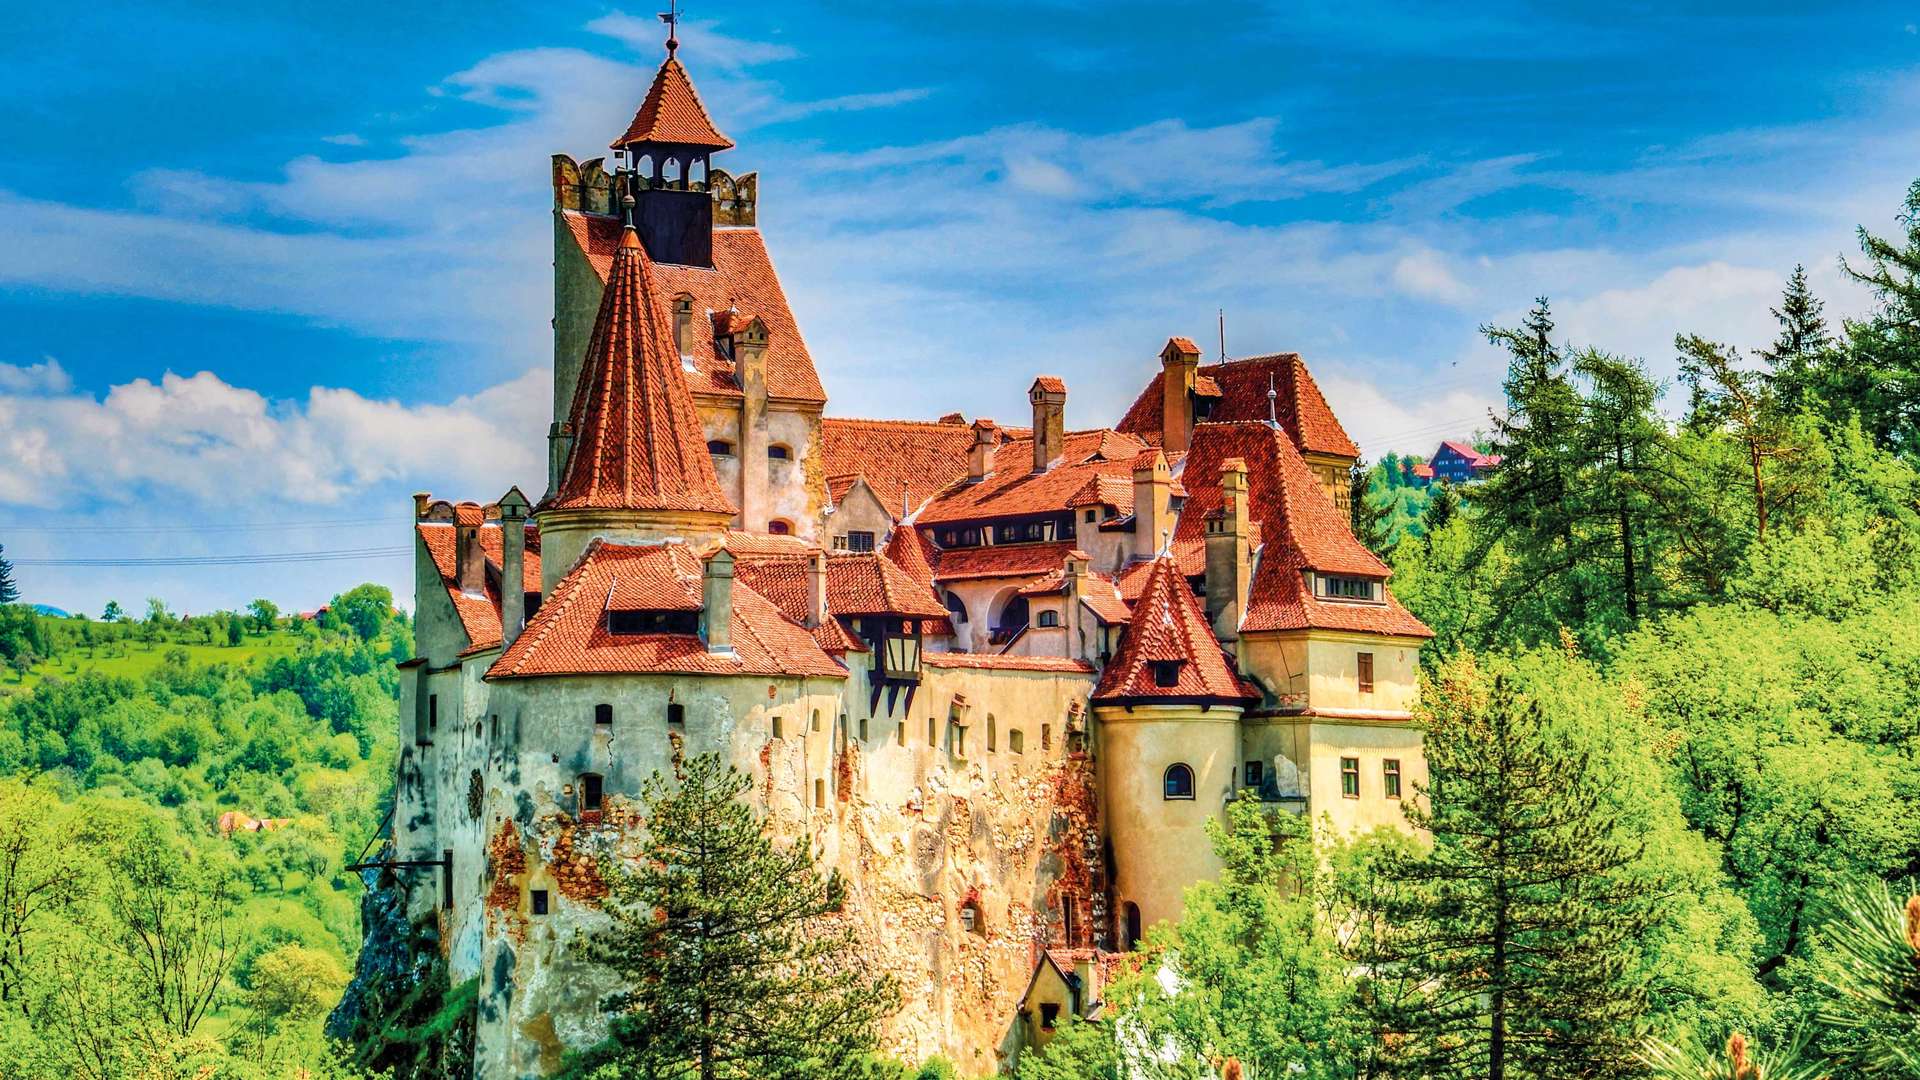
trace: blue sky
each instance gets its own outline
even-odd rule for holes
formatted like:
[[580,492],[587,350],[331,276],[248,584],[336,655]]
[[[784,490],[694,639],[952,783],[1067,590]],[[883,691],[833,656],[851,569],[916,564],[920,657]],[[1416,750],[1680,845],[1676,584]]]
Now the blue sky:
[[[1502,369],[1475,327],[1516,318],[1535,294],[1552,296],[1566,338],[1636,355],[1669,375],[1674,332],[1695,330],[1747,348],[1765,343],[1781,278],[1802,261],[1837,315],[1864,307],[1836,269],[1858,223],[1883,230],[1920,164],[1920,9],[1899,5],[1478,5],[1470,15],[1400,4],[752,3],[690,6],[682,54],[719,125],[740,144],[718,164],[761,174],[762,226],[838,415],[1020,415],[1033,373],[1066,377],[1072,425],[1111,423],[1151,371],[1159,343],[1177,332],[1214,347],[1214,310],[1225,307],[1230,353],[1300,349],[1366,453],[1419,449],[1482,425]],[[512,483],[541,487],[551,310],[548,154],[595,155],[625,124],[662,52],[654,6],[479,4],[148,4],[10,5],[0,45],[0,533],[31,599],[88,610],[157,595],[188,611],[242,604],[256,594],[304,608],[363,578],[411,592],[405,557],[211,567],[47,566],[36,561],[391,549],[404,545],[410,490],[489,499]]]

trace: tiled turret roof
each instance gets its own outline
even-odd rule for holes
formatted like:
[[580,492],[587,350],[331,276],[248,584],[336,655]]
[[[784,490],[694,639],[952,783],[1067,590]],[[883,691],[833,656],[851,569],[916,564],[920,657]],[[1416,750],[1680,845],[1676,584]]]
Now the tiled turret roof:
[[[1165,554],[1154,560],[1140,598],[1133,604],[1131,621],[1118,655],[1108,664],[1092,699],[1097,700],[1168,699],[1235,703],[1260,696],[1239,677],[1223,653],[1194,594],[1174,557]],[[1158,666],[1169,663],[1176,666],[1172,685],[1160,685]]]
[[[1299,451],[1357,458],[1358,449],[1338,421],[1298,353],[1280,353],[1202,366],[1197,369],[1196,393],[1219,397],[1208,419],[1218,422],[1265,420],[1269,419],[1268,388],[1274,388],[1274,415]],[[1157,445],[1161,441],[1163,420],[1162,372],[1155,374],[1116,427]]]
[[614,260],[568,420],[575,440],[565,477],[546,506],[550,509],[586,508],[635,511],[687,511],[732,514],[735,510],[718,484],[672,338],[665,305],[652,287],[651,267],[634,229],[628,226]]
[[609,146],[616,149],[642,142],[658,142],[722,150],[732,148],[735,144],[715,127],[683,66],[675,57],[670,56],[660,67],[628,130]]

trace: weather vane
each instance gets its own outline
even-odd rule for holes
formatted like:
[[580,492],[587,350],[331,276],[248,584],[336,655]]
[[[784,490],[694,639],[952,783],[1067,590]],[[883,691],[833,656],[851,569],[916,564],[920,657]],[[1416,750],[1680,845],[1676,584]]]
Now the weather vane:
[[670,0],[669,10],[658,14],[659,19],[669,26],[669,34],[666,45],[670,57],[676,52],[678,44],[677,37],[677,26],[682,13],[678,6],[678,0]]

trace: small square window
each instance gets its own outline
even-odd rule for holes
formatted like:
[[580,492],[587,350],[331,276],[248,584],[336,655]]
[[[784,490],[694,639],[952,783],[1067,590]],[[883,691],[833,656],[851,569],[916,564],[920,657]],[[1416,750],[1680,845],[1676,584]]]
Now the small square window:
[[1177,660],[1159,660],[1150,662],[1156,687],[1173,687],[1178,685],[1182,661]]
[[595,708],[595,723],[599,726],[610,726],[613,722],[613,707],[609,704],[598,704]]
[[1058,1003],[1044,1003],[1040,1005],[1041,1019],[1041,1029],[1045,1031],[1053,1031],[1057,1026],[1060,1007]]
[[549,892],[544,889],[535,889],[530,892],[530,900],[531,914],[538,916],[543,916],[549,913]]
[[1358,758],[1342,757],[1340,761],[1341,771],[1341,784],[1343,796],[1347,798],[1358,798],[1360,782]]
[[1244,763],[1244,787],[1256,789],[1261,786],[1264,771],[1263,762],[1258,760],[1251,760]]
[[1088,509],[1085,513],[1085,521],[1088,523],[1094,523],[1097,518],[1097,510],[1093,509]]
[[870,531],[850,531],[847,535],[847,549],[854,552],[870,552],[874,550],[875,534]]
[[1398,800],[1401,796],[1401,781],[1400,762],[1396,759],[1385,759],[1383,763],[1384,790],[1386,797]]
[[667,722],[671,728],[685,728],[685,709],[683,704],[675,702],[667,704]]

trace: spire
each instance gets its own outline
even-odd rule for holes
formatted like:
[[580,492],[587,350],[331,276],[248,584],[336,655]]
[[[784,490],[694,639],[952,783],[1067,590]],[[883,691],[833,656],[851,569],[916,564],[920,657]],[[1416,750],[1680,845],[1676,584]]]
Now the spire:
[[711,151],[731,149],[735,144],[716,128],[681,62],[677,58],[677,12],[661,15],[669,23],[668,56],[661,66],[627,131],[610,145],[615,149],[632,148],[635,144],[654,143]]
[[664,308],[656,299],[651,270],[634,227],[628,225],[615,255],[569,416],[575,442],[563,478],[546,508],[706,512],[730,515],[735,511],[718,484],[706,450],[702,428],[683,376]]
[[1152,564],[1140,597],[1132,604],[1132,618],[1117,655],[1106,667],[1093,697],[1093,701],[1173,699],[1184,702],[1239,703],[1258,695],[1241,680],[1225,656],[1198,601],[1176,561],[1170,554],[1161,554]]
[[1277,429],[1279,425],[1277,419],[1277,392],[1273,374],[1269,372],[1269,387],[1266,395],[1269,413],[1268,424]]

